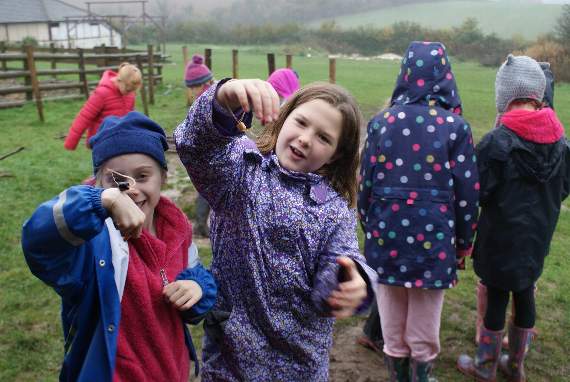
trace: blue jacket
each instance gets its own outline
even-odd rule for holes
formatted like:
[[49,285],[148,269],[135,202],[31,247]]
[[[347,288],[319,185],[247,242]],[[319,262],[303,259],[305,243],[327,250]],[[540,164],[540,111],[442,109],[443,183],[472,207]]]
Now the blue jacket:
[[368,135],[362,159],[358,206],[359,215],[366,235],[365,254],[368,264],[378,272],[380,284],[433,289],[451,288],[456,281],[456,249],[466,249],[471,246],[478,212],[478,175],[470,127],[460,115],[461,103],[454,78],[444,46],[440,43],[413,42],[405,54],[389,108],[372,118],[368,125]]
[[[62,298],[62,320],[65,343],[65,354],[60,377],[60,381],[113,381],[121,308],[116,270],[120,266],[115,261],[118,247],[129,248],[123,240],[118,244],[112,238],[120,234],[114,228],[101,202],[102,189],[88,186],[74,186],[64,191],[57,197],[40,205],[23,227],[22,244],[25,257],[32,273],[53,288]],[[195,257],[189,255],[189,267],[176,277],[197,281],[203,291],[203,298],[188,312],[193,318],[203,316],[215,302],[217,290],[212,275],[200,265]],[[186,342],[191,358],[195,363],[197,373],[198,362],[190,334],[184,324]],[[122,281],[124,286],[126,270]]]

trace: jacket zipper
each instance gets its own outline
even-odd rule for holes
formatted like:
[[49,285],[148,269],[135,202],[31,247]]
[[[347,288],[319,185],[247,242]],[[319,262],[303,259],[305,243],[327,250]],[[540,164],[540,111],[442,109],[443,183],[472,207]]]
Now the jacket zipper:
[[169,284],[169,282],[165,271],[164,268],[161,268],[160,271],[160,273],[162,281],[163,286],[165,286]]

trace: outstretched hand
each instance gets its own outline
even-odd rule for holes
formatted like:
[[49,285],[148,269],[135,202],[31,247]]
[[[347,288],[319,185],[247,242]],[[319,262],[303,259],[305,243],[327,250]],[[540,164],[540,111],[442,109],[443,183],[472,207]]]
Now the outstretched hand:
[[359,272],[354,261],[347,257],[338,257],[337,262],[341,267],[340,273],[344,271],[345,279],[339,283],[337,290],[333,291],[328,299],[328,302],[332,309],[332,315],[337,318],[345,318],[351,316],[362,303],[367,295],[367,288],[366,283]]
[[218,89],[216,97],[217,101],[223,106],[228,107],[234,110],[240,107],[246,112],[253,111],[255,115],[263,124],[272,122],[277,119],[279,112],[279,98],[273,86],[267,82],[257,79],[248,79],[240,80],[234,79],[225,83]]

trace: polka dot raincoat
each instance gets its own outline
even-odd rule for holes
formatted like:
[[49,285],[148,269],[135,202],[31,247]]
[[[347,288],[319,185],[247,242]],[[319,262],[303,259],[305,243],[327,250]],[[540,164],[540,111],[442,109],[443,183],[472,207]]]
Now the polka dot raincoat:
[[372,118],[368,125],[368,136],[363,153],[360,177],[358,210],[366,236],[365,253],[369,265],[378,271],[379,283],[410,288],[443,289],[453,287],[457,281],[456,249],[467,249],[471,247],[478,214],[478,174],[470,126],[461,116],[461,102],[445,48],[441,43],[413,42],[406,52],[391,100],[391,106]]

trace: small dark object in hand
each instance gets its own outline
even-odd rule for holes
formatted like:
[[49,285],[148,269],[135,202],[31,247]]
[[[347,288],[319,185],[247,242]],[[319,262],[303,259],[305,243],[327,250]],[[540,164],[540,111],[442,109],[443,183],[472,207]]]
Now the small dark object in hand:
[[128,181],[120,181],[122,182],[118,182],[118,187],[120,191],[124,191],[129,190],[130,185]]

